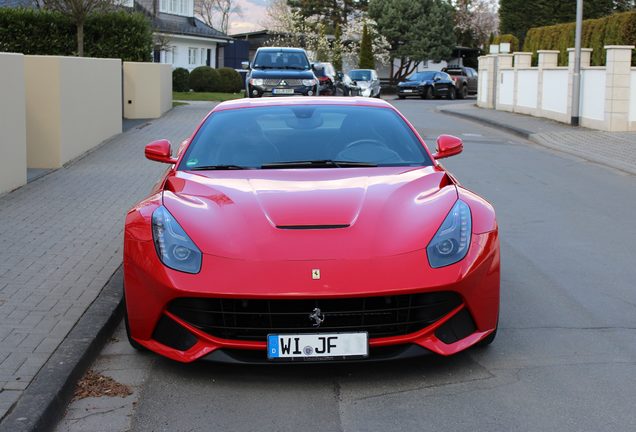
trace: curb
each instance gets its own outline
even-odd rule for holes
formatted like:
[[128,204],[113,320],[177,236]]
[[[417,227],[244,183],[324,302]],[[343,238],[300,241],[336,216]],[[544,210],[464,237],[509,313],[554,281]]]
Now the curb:
[[437,106],[437,111],[442,113],[483,123],[489,124],[489,125],[504,129],[516,135],[526,139],[530,139],[534,132],[521,128],[502,122],[496,120],[488,119],[475,115],[455,110],[450,110],[446,108]]
[[114,273],[98,295],[62,342],[53,353],[0,424],[0,432],[52,431],[64,414],[67,406],[71,399],[76,383],[84,374],[120,321],[123,311],[123,278],[121,265]]

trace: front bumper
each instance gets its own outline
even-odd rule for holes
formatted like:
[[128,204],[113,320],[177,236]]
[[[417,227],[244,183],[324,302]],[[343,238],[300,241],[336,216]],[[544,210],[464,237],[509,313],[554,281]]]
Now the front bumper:
[[397,95],[401,96],[420,96],[424,94],[424,87],[398,87]]
[[318,85],[310,86],[289,86],[285,87],[275,86],[265,86],[267,85],[257,86],[248,83],[248,93],[249,97],[287,96],[317,96]]
[[[410,333],[370,339],[370,360],[402,358],[405,352],[431,352],[443,355],[452,355],[473,345],[490,334],[497,326],[499,303],[499,248],[497,231],[473,235],[470,249],[465,259],[450,266],[433,270],[426,265],[426,253],[421,250],[397,256],[376,258],[371,260],[251,262],[204,255],[201,273],[194,275],[177,272],[164,267],[157,257],[152,241],[137,241],[126,235],[124,253],[124,279],[127,310],[131,335],[138,343],[153,351],[177,361],[188,362],[203,358],[208,360],[257,363],[266,361],[266,341],[222,339],[192,325],[168,309],[173,300],[184,298],[273,299],[331,299],[372,296],[390,296],[447,291],[457,293],[461,300],[457,306],[431,324]],[[319,267],[324,275],[334,275],[330,278],[324,277],[318,290],[298,288],[308,285],[305,277],[301,279],[296,275],[308,275],[314,267]],[[470,322],[462,327],[461,322]]]

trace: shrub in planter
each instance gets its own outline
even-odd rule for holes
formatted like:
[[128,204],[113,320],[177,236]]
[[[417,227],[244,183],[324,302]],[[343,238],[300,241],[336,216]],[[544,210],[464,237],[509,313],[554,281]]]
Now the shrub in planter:
[[189,78],[190,80],[190,74],[188,70],[184,68],[177,68],[172,72],[173,87],[173,91],[182,92],[188,92],[190,89]]
[[196,92],[213,92],[218,91],[219,83],[219,75],[216,70],[208,66],[201,66],[194,69],[190,74],[189,83],[192,90]]
[[232,93],[238,92],[242,90],[244,84],[240,74],[235,70],[231,68],[222,68],[217,70],[219,77],[219,84],[218,91]]

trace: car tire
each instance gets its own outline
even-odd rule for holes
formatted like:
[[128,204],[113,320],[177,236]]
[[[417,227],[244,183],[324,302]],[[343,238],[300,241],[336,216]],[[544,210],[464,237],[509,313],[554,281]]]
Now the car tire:
[[500,320],[497,320],[497,324],[493,332],[491,333],[485,338],[480,341],[476,344],[475,343],[475,347],[486,347],[489,345],[493,343],[496,337],[498,329],[498,321]]
[[456,96],[456,90],[453,88],[449,88],[447,94],[447,99],[452,100],[454,100]]
[[421,99],[432,99],[434,95],[433,96],[433,91],[432,87],[428,86],[429,87],[426,87],[424,92],[421,97],[423,98]]
[[139,351],[147,351],[147,349],[143,346],[137,342],[131,337],[129,323],[128,314],[126,306],[125,295],[124,296],[123,304],[124,310],[124,320],[126,333],[129,344],[136,350]]
[[398,98],[401,100],[405,99],[405,96],[401,95],[398,95]]
[[467,86],[464,84],[461,89],[457,93],[457,98],[460,99],[464,99],[467,97],[468,93]]

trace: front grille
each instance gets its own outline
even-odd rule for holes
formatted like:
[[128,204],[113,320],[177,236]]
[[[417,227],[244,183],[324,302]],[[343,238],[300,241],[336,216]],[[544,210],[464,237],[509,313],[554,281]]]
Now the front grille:
[[[302,80],[298,79],[264,79],[264,85],[269,86],[283,87],[300,86],[302,85]],[[287,85],[282,85],[281,83],[283,80],[286,84]]]
[[[181,319],[211,335],[226,339],[264,341],[269,333],[347,332],[367,331],[371,338],[385,337],[408,334],[419,330],[433,323],[451,311],[462,303],[461,296],[452,292],[437,292],[406,295],[334,299],[271,300],[253,299],[187,298],[177,299],[170,303],[168,310]],[[314,321],[308,317],[315,308],[320,308],[325,320],[319,327],[313,327]]]
[[416,91],[419,89],[416,87],[400,87],[399,89],[400,91],[407,90],[411,90]]

